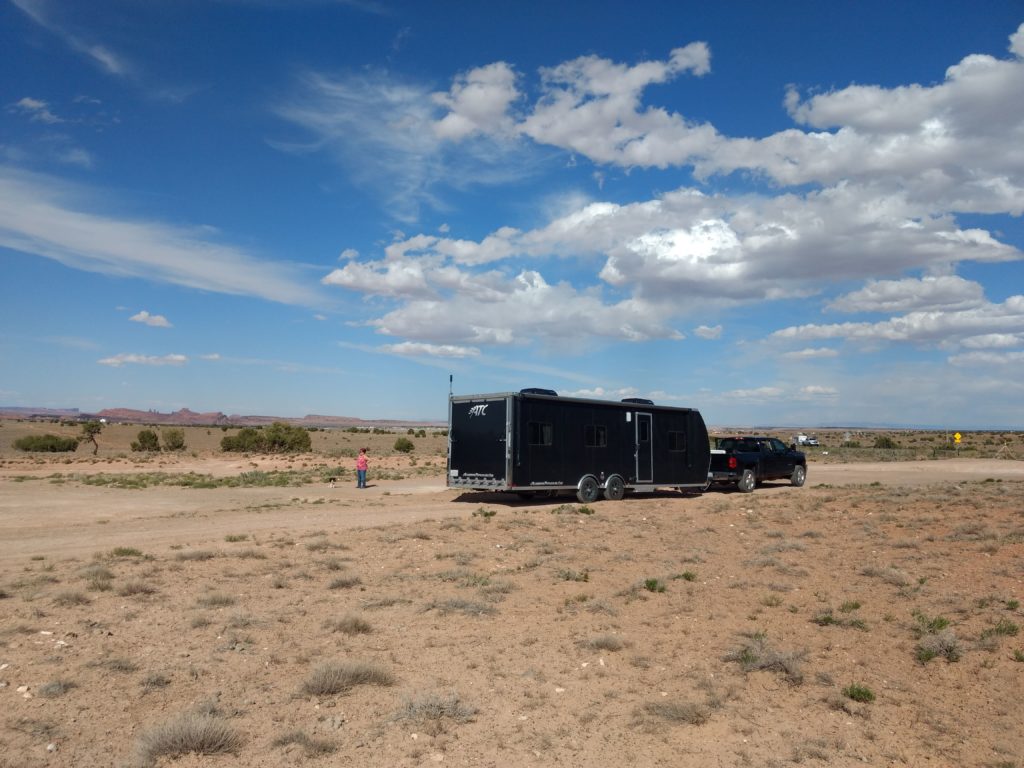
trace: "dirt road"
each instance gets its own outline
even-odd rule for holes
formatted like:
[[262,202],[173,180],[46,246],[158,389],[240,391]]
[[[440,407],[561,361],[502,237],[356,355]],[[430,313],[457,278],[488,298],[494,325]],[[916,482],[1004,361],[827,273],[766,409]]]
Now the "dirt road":
[[[460,493],[445,489],[443,476],[376,482],[363,492],[347,483],[333,488],[325,486],[192,489],[162,486],[133,490],[91,486],[72,481],[55,483],[43,478],[19,481],[0,472],[0,561],[44,554],[50,558],[87,556],[119,545],[147,549],[174,544],[198,545],[221,540],[228,534],[289,530],[304,532],[328,526],[351,528],[377,526],[469,515],[482,504],[534,506],[500,494]],[[1024,479],[1024,461],[955,459],[945,461],[812,465],[807,484],[850,485],[878,483],[888,486],[916,486],[936,483]],[[756,493],[800,493],[785,483],[769,483]],[[188,468],[223,475],[222,461]],[[668,492],[659,498],[680,498],[680,503],[696,504],[698,500]],[[627,498],[626,504],[644,503],[644,497]],[[572,497],[546,502],[556,506]],[[724,493],[711,491],[708,498]]]

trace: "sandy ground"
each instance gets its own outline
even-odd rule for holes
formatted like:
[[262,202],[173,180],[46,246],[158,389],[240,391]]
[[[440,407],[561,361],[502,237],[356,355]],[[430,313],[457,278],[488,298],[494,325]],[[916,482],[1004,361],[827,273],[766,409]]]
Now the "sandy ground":
[[[448,492],[440,472],[401,480],[375,480],[362,492],[348,482],[295,487],[126,489],[85,485],[82,474],[193,471],[226,478],[252,468],[249,462],[210,456],[142,468],[93,463],[0,467],[0,766],[18,766],[551,765],[1024,765],[1019,703],[1024,684],[1024,638],[1019,631],[1024,574],[1024,461],[967,460],[812,466],[805,488],[769,483],[752,493],[658,494],[580,507],[572,497],[531,504],[497,495]],[[152,746],[185,713],[237,736],[225,754],[173,756],[174,748]],[[332,664],[360,664],[379,675],[335,693],[313,690]],[[849,696],[851,684],[869,689],[875,700],[860,703]]]

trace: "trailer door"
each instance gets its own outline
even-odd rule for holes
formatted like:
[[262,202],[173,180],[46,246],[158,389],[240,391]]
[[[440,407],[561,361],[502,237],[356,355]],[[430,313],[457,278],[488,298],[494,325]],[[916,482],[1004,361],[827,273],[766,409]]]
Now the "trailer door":
[[476,398],[464,400],[452,400],[451,405],[449,444],[449,485],[469,485],[493,487],[504,487],[509,481],[508,473],[510,450],[508,441],[509,423],[508,399],[504,398]]
[[641,413],[637,412],[635,430],[636,448],[635,452],[636,460],[636,483],[653,483],[652,419],[652,415],[648,413]]

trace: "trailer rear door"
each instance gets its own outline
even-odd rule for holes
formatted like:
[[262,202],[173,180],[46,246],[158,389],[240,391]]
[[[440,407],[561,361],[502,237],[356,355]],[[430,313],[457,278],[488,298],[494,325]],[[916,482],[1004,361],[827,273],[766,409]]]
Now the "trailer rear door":
[[508,484],[509,460],[509,403],[507,398],[451,400],[449,443],[449,485],[471,485],[493,487],[502,487]]
[[636,419],[636,452],[636,483],[648,483],[653,482],[653,453],[652,414],[636,412]]

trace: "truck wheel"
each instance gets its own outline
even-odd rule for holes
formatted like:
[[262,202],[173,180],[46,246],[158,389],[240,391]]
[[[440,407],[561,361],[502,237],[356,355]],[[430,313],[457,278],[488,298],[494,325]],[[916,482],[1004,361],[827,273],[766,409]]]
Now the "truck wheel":
[[585,504],[593,503],[598,499],[600,491],[600,487],[596,479],[591,476],[587,476],[580,481],[577,492],[577,497],[580,503]]
[[796,487],[800,487],[804,485],[806,478],[806,468],[802,465],[797,465],[794,469],[791,478],[791,484]]
[[741,476],[737,482],[737,487],[741,492],[748,493],[753,492],[757,484],[756,476],[753,470],[749,469],[742,470]]
[[613,476],[608,480],[604,489],[604,495],[607,500],[616,501],[622,500],[625,494],[625,485],[622,479],[617,476]]

